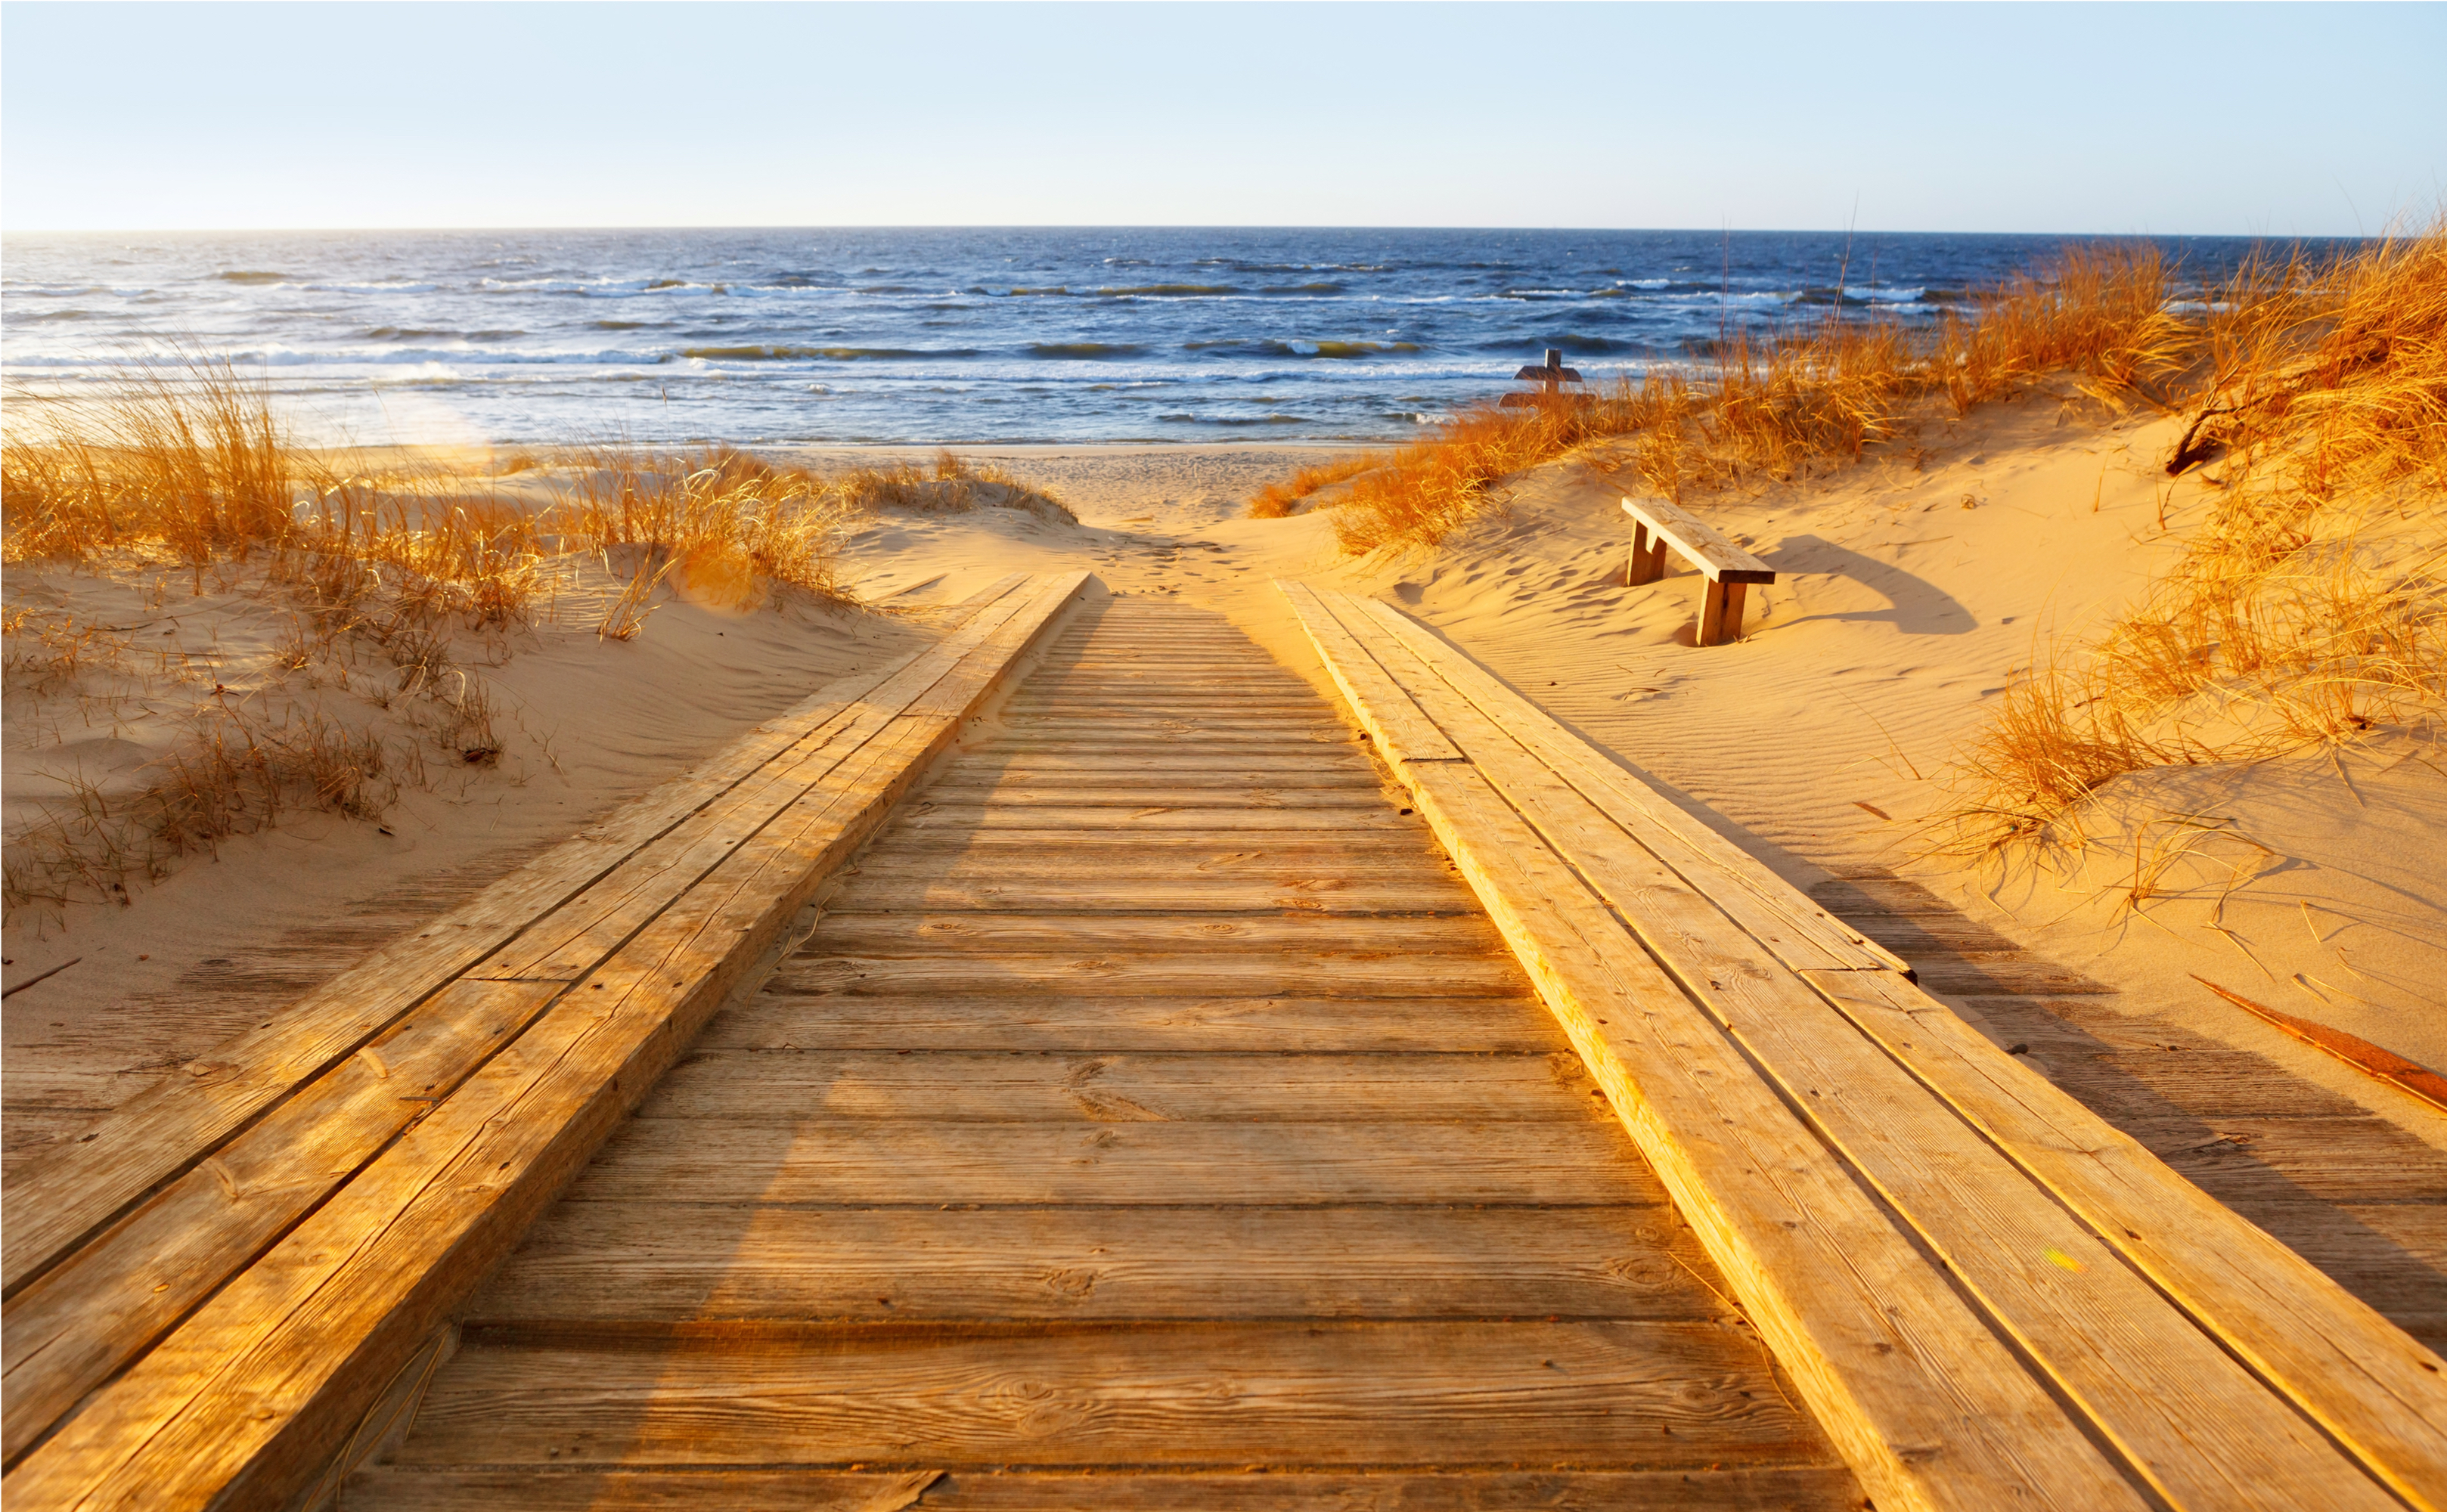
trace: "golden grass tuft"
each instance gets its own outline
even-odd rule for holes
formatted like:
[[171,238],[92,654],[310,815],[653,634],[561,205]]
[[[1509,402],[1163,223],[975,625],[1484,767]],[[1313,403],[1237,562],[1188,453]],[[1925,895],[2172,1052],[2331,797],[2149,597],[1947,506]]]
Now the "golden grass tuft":
[[2197,412],[2167,465],[2172,474],[2201,469],[2214,495],[2177,565],[2089,646],[2049,652],[2049,664],[2016,678],[1999,713],[1971,741],[1953,776],[1960,795],[1943,828],[1945,849],[1966,857],[2083,846],[2089,801],[2114,778],[2156,766],[2255,760],[2355,743],[2437,719],[2447,705],[2447,219],[2321,263],[2299,258],[2247,268],[2201,325],[2204,377],[2185,406]]
[[1049,491],[1027,483],[997,464],[963,458],[947,449],[941,449],[930,469],[905,460],[881,466],[855,468],[833,481],[832,487],[848,505],[861,510],[890,509],[921,513],[963,513],[979,508],[1004,508],[1023,511],[1049,522],[1077,523],[1076,515]]
[[839,548],[863,508],[805,470],[781,468],[729,447],[690,454],[657,452],[618,442],[580,448],[569,457],[570,481],[559,485],[547,520],[563,547],[609,555],[617,550],[636,558],[630,569],[632,587],[644,578],[649,586],[621,598],[602,631],[609,638],[628,639],[642,621],[642,600],[654,582],[667,581],[690,600],[731,611],[756,607],[777,591],[795,591],[825,603],[848,603],[851,597],[837,576]]
[[1291,478],[1267,484],[1253,498],[1246,514],[1256,519],[1283,519],[1297,513],[1300,504],[1323,489],[1341,483],[1386,463],[1384,453],[1366,452],[1299,469]]

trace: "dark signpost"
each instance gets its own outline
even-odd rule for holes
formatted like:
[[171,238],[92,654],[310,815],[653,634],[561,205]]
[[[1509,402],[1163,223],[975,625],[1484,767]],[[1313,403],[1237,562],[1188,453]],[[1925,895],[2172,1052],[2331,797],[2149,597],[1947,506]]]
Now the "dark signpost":
[[1565,384],[1579,385],[1584,382],[1577,369],[1563,366],[1561,349],[1546,349],[1544,365],[1526,365],[1516,372],[1516,380],[1541,384],[1541,391],[1537,393],[1516,393],[1505,395],[1501,401],[1502,406],[1510,407],[1548,404],[1563,401],[1562,386]]

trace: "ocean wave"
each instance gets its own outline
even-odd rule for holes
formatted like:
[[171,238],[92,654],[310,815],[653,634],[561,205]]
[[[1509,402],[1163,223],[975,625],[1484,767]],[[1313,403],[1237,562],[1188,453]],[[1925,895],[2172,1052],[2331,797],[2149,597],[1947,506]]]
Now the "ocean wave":
[[1039,358],[1072,360],[1099,360],[1142,355],[1147,350],[1139,345],[1084,342],[1067,343],[1034,343],[1027,349],[1032,355]]
[[1423,350],[1419,344],[1408,342],[1330,341],[1291,341],[1270,338],[1233,338],[1183,342],[1185,350],[1266,357],[1346,360],[1388,353],[1408,354]]
[[216,274],[214,277],[219,281],[244,285],[261,285],[285,283],[291,281],[289,275],[281,272],[252,270],[231,270]]
[[690,359],[745,361],[816,360],[850,361],[861,360],[899,360],[973,357],[980,354],[976,349],[914,349],[777,346],[726,346],[685,348],[679,354]]
[[1110,287],[1098,289],[1098,294],[1105,297],[1191,297],[1233,294],[1244,292],[1235,286],[1173,283],[1114,288]]
[[1259,293],[1274,295],[1307,294],[1332,294],[1345,292],[1347,285],[1332,282],[1311,282],[1296,285],[1261,287]]

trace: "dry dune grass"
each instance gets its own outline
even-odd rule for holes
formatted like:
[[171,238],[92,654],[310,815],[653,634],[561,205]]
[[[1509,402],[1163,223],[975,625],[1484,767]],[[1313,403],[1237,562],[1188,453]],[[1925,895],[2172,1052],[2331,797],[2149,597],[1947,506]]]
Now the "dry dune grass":
[[[10,826],[5,900],[62,906],[73,897],[125,898],[128,881],[157,879],[175,857],[270,824],[284,808],[305,806],[364,819],[379,816],[407,785],[430,786],[429,757],[452,766],[490,766],[503,750],[481,666],[509,653],[503,634],[584,606],[604,640],[634,638],[663,595],[734,613],[780,601],[852,604],[836,570],[845,539],[874,509],[1017,509],[1048,521],[1076,521],[1061,501],[999,469],[942,453],[930,472],[905,464],[826,478],[723,447],[673,452],[618,441],[512,455],[492,477],[532,473],[522,499],[469,472],[391,453],[351,457],[294,444],[265,386],[190,344],[124,364],[119,382],[73,405],[17,398],[0,460],[0,561],[69,565],[142,584],[149,608],[162,610],[176,580],[196,594],[238,595],[286,616],[267,684],[241,690],[113,629],[13,597],[4,621],[9,717],[34,731],[60,706],[172,723],[180,733],[136,780],[104,788],[73,776],[57,801],[27,805]],[[585,589],[588,561],[599,561],[620,586],[608,595]]]
[[825,481],[725,449],[676,455],[619,444],[517,459],[501,472],[549,468],[543,507],[495,493],[493,483],[402,455],[351,458],[295,445],[263,385],[191,346],[125,363],[119,383],[72,406],[12,398],[9,433],[0,454],[0,558],[11,567],[66,564],[140,587],[150,620],[167,612],[174,590],[269,608],[282,623],[267,676],[222,679],[225,657],[196,661],[75,614],[13,589],[4,622],[9,720],[30,738],[66,709],[78,737],[96,718],[175,731],[141,773],[102,784],[66,775],[60,794],[12,814],[4,888],[9,906],[125,896],[129,882],[157,879],[174,858],[272,823],[285,808],[376,818],[409,785],[431,786],[434,759],[452,768],[493,765],[503,749],[482,666],[507,654],[505,632],[560,617],[591,557],[627,576],[598,626],[608,639],[634,636],[658,589],[735,610],[786,595],[846,604],[834,563],[861,502]]
[[2266,263],[2248,269],[2202,323],[2192,423],[2167,467],[2172,474],[2198,469],[2215,492],[2178,565],[2089,647],[2051,651],[2009,688],[1999,712],[1974,739],[1955,776],[1962,800],[1944,818],[1945,848],[1968,856],[2085,844],[2089,799],[2114,778],[2154,766],[2252,760],[2345,744],[2434,721],[2447,699],[2447,219],[2327,262]]
[[925,513],[963,513],[979,508],[1003,508],[1022,511],[1048,521],[1077,522],[1075,514],[1051,493],[1026,483],[997,464],[964,459],[946,449],[939,451],[930,470],[907,460],[881,466],[855,468],[833,480],[830,486],[849,507],[863,511],[896,509]]
[[2085,389],[2113,404],[2154,396],[2153,386],[2199,362],[2207,329],[2173,312],[2176,273],[2152,246],[2109,246],[2070,251],[2044,274],[2021,277],[1982,296],[1968,313],[1946,318],[1933,334],[1914,335],[1884,320],[1845,319],[1839,306],[1822,319],[1771,337],[1737,337],[1719,344],[1711,367],[1691,374],[1657,370],[1637,384],[1620,379],[1610,389],[1527,406],[1475,406],[1410,446],[1303,473],[1261,494],[1250,513],[1272,519],[1322,486],[1356,475],[1334,520],[1342,549],[1356,555],[1388,545],[1432,545],[1485,508],[1502,478],[1599,441],[1622,440],[1641,485],[1675,501],[1754,477],[1787,480],[1898,436],[1912,405],[1938,398],[1961,410],[2069,370]]

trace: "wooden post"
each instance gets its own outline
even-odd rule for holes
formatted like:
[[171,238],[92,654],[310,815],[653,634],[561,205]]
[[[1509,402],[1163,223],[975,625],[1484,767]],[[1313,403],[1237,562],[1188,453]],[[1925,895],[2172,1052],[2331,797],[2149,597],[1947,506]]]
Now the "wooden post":
[[1663,538],[1648,530],[1644,525],[1635,522],[1635,531],[1627,575],[1626,586],[1638,586],[1658,580],[1664,575],[1667,544]]
[[1707,587],[1698,617],[1696,644],[1703,647],[1729,643],[1739,639],[1748,584],[1712,579]]

